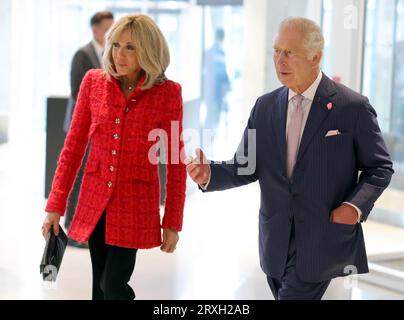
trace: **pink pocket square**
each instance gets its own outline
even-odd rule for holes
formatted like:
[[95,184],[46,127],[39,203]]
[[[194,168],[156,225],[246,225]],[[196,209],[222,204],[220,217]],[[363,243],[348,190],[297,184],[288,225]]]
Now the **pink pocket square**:
[[338,130],[330,130],[330,132],[329,130],[325,136],[326,137],[328,137],[338,135],[342,133]]

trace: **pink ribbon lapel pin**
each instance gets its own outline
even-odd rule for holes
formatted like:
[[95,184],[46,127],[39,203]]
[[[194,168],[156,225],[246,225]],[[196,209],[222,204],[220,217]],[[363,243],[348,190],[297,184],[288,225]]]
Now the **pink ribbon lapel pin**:
[[326,107],[327,107],[328,110],[332,110],[333,109],[333,105],[332,102],[329,102]]

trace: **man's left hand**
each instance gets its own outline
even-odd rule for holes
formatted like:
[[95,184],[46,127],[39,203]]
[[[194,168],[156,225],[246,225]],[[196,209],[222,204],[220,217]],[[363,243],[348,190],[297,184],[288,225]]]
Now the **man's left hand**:
[[163,231],[163,243],[161,247],[161,251],[168,253],[172,253],[176,249],[176,245],[179,239],[178,233],[177,231],[172,229],[164,228]]
[[351,224],[356,224],[358,219],[358,214],[354,207],[351,206],[347,204],[342,204],[342,205],[332,211],[330,217],[330,221],[334,223],[344,224],[353,225]]

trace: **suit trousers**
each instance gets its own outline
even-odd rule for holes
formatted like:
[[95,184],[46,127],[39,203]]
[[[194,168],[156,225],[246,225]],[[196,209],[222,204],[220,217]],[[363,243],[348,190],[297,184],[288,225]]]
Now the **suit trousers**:
[[295,230],[294,219],[292,223],[287,260],[284,274],[281,279],[273,278],[267,275],[267,280],[275,300],[321,300],[332,279],[317,283],[311,283],[301,280],[297,274],[296,269],[296,251]]
[[133,300],[135,296],[134,290],[130,287],[128,283],[134,270],[136,259],[137,249],[133,249],[125,248],[109,245],[105,243],[105,211],[89,239],[89,246],[92,265],[92,274],[93,278],[92,291],[92,300]]

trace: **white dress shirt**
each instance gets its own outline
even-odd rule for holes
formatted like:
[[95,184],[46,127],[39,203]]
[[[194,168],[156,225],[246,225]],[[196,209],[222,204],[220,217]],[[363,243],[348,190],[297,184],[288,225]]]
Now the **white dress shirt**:
[[94,48],[100,64],[102,67],[102,59],[104,48],[94,39],[91,41]]
[[[302,93],[303,98],[302,105],[303,112],[302,127],[300,137],[300,141],[304,131],[305,126],[312,104],[315,95],[322,78],[322,72],[320,71],[316,79],[307,90]],[[285,135],[287,133],[292,113],[296,107],[297,103],[294,97],[299,94],[290,89],[289,88],[288,101],[288,106],[287,117],[286,130]]]

